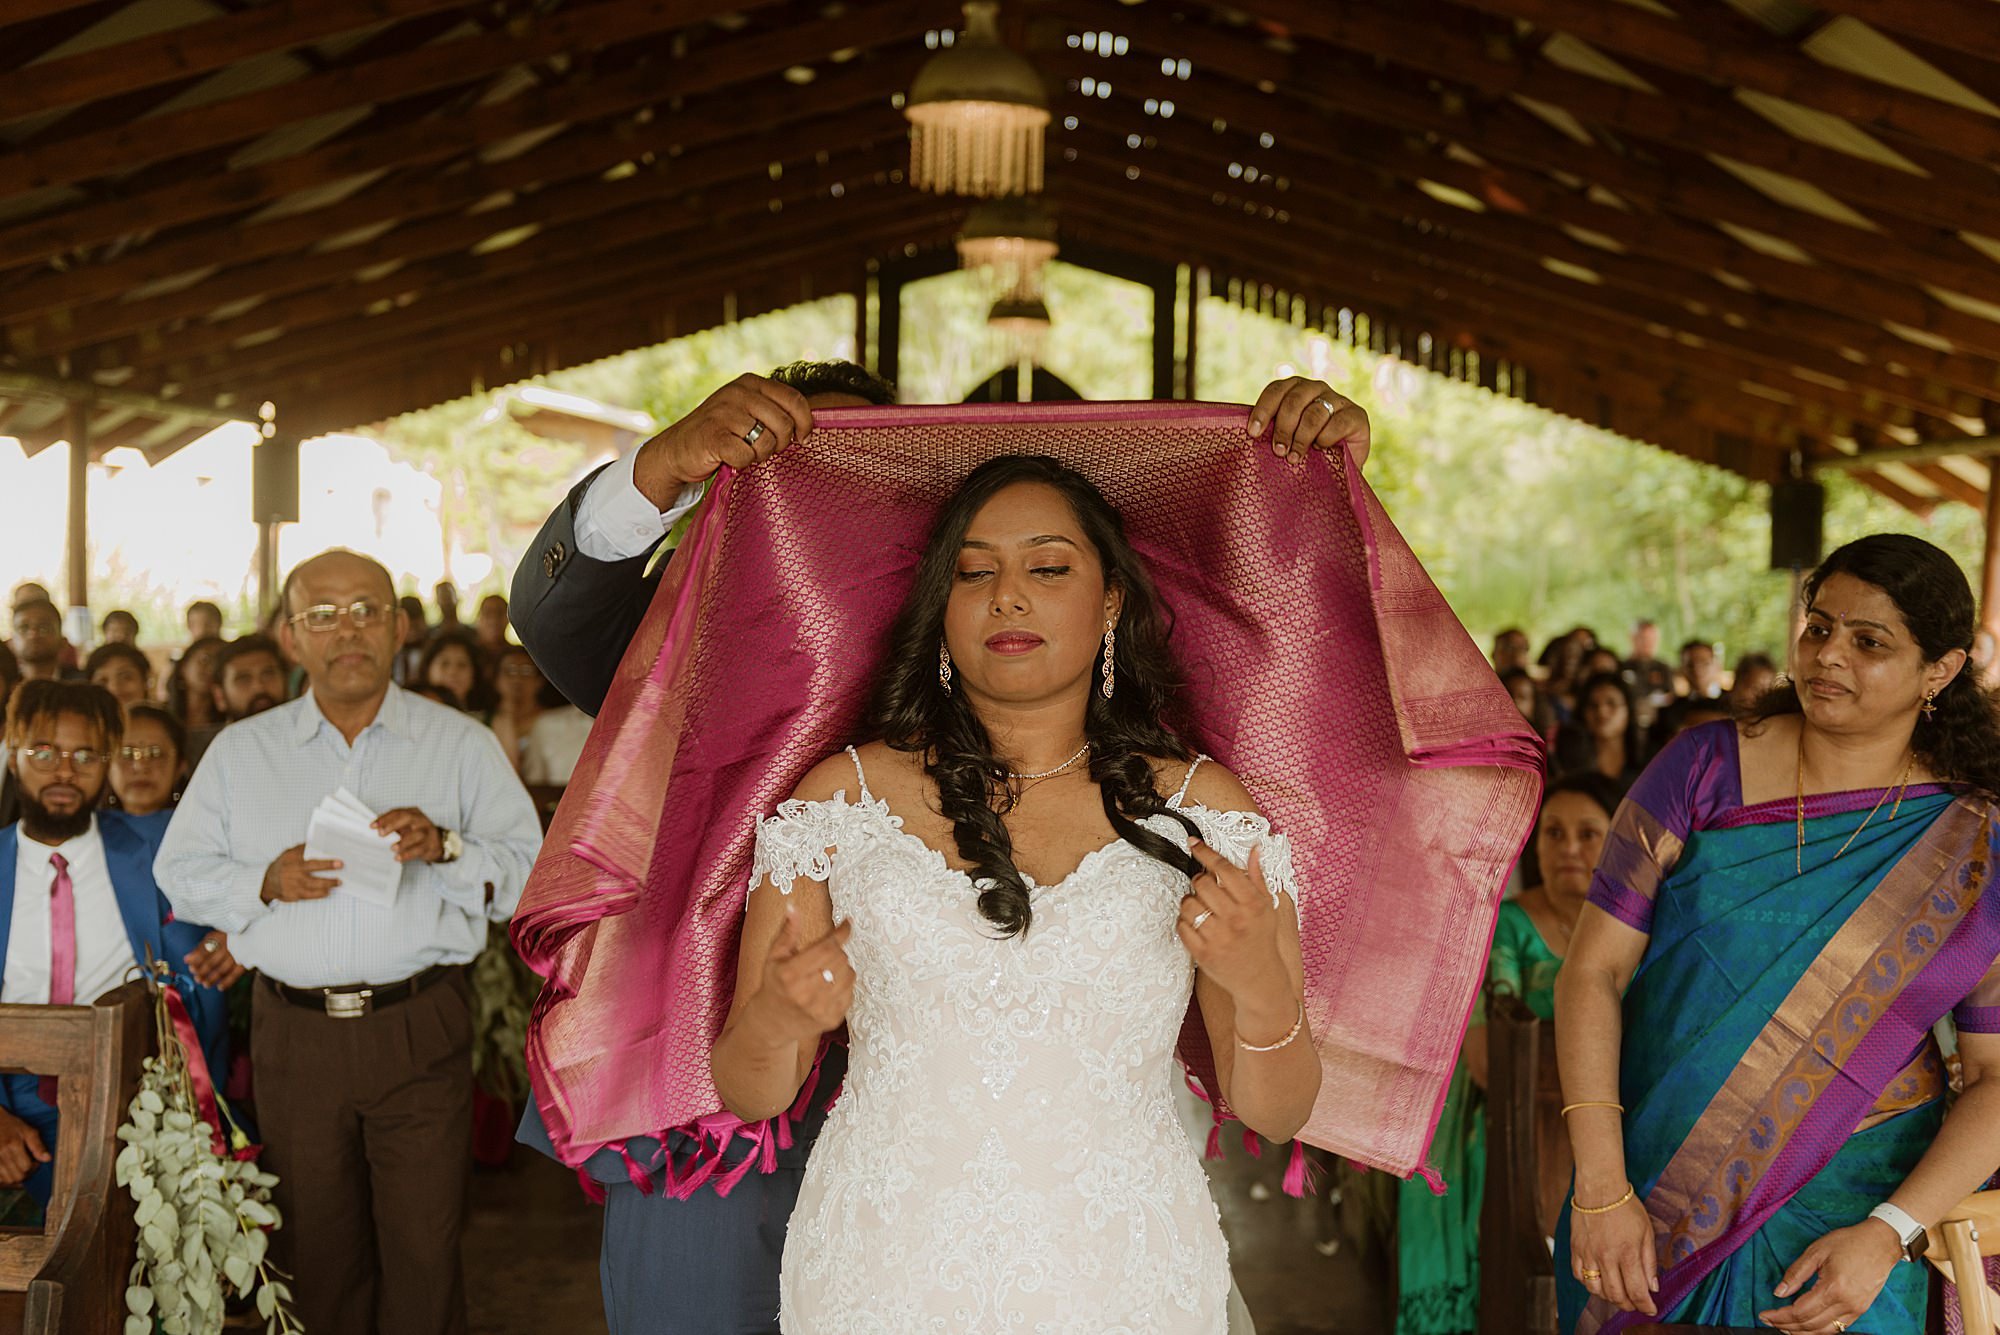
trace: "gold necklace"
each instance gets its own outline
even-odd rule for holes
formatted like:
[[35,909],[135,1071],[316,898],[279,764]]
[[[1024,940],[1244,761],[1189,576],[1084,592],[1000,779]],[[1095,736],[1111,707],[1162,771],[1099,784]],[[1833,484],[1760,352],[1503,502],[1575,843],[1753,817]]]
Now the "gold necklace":
[[[1805,836],[1804,745],[1804,730],[1801,726],[1797,756],[1796,790],[1797,838],[1795,857],[1795,869],[1802,876],[1803,845]],[[1890,789],[1884,789],[1876,804],[1831,860],[1838,860],[1866,828],[1888,797]],[[1895,786],[1897,797],[1890,817],[1892,821],[1897,818],[1910,775],[1913,771],[1916,757],[1913,750]]]

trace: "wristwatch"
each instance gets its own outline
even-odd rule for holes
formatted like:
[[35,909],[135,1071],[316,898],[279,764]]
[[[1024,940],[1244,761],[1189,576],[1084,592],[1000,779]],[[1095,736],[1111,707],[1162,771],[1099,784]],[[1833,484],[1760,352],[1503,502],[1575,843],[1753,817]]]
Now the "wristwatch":
[[463,842],[458,832],[447,829],[441,829],[442,854],[438,861],[442,863],[454,862],[461,857],[463,850]]
[[1928,1238],[1925,1226],[1899,1207],[1884,1201],[1870,1212],[1869,1218],[1882,1220],[1895,1231],[1903,1249],[1904,1259],[1914,1263],[1921,1263],[1928,1248]]

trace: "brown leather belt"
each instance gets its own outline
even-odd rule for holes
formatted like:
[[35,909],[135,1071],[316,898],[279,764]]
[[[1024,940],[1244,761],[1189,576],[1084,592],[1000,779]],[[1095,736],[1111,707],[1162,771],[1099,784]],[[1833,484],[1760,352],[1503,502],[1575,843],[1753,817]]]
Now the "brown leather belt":
[[344,1019],[361,1018],[376,1010],[407,1000],[436,983],[447,979],[463,968],[457,965],[435,965],[412,977],[399,982],[381,985],[346,985],[318,988],[292,987],[260,973],[261,981],[279,998],[295,1006],[322,1012],[332,1018]]

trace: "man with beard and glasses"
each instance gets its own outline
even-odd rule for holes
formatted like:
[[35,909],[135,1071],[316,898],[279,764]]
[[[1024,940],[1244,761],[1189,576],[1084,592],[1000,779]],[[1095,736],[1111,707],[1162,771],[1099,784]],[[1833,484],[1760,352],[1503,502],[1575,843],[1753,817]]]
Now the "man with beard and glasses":
[[[387,570],[370,558],[337,549],[306,560],[285,581],[280,646],[305,669],[312,686],[298,698],[224,728],[195,772],[162,842],[155,869],[177,910],[222,927],[237,958],[257,971],[251,1037],[264,1165],[280,1177],[274,1193],[286,1225],[276,1238],[306,1330],[411,1335],[464,1331],[467,1317],[460,1250],[471,1153],[473,1016],[467,966],[486,944],[489,924],[510,918],[541,842],[537,812],[492,733],[477,721],[393,685],[390,674],[406,626]],[[306,853],[315,808],[340,791],[376,814],[373,830],[393,841],[397,871],[364,896],[341,879],[364,869]]]
[[[211,1071],[227,1071],[226,1013],[220,992],[197,981],[215,974],[215,958],[227,954],[219,935],[193,923],[175,919],[151,872],[160,832],[102,808],[110,759],[123,739],[122,707],[102,688],[82,682],[31,681],[18,688],[8,706],[5,733],[21,818],[0,831],[0,1004],[86,1005],[123,983],[129,970],[148,957],[173,962]],[[47,1206],[58,1130],[54,1079],[29,1074],[0,1076],[0,1186],[25,1188],[40,1205]]]

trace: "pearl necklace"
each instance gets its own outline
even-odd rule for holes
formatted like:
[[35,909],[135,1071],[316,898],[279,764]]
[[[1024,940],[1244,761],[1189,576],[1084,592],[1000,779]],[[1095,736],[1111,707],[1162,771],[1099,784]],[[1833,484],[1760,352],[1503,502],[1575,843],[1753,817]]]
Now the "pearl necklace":
[[1090,748],[1090,744],[1087,740],[1082,747],[1067,760],[1055,768],[1039,773],[1028,774],[1009,772],[1009,779],[1021,781],[1035,781],[1055,776],[1069,769],[1087,754]]

